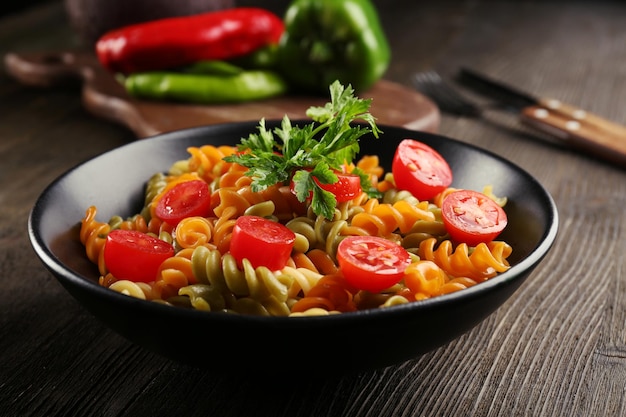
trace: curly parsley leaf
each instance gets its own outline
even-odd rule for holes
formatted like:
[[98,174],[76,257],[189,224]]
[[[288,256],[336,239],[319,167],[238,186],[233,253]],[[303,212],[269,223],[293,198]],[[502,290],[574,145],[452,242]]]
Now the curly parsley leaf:
[[[224,158],[227,162],[237,163],[248,168],[246,175],[252,177],[252,191],[259,191],[276,184],[286,184],[292,181],[297,198],[301,201],[312,198],[311,202],[314,213],[330,219],[335,215],[336,199],[333,194],[322,189],[315,179],[323,184],[332,184],[338,180],[334,172],[340,169],[343,164],[351,163],[360,150],[359,141],[362,136],[371,133],[377,138],[381,132],[376,125],[375,119],[369,112],[372,100],[355,97],[353,88],[349,85],[345,88],[340,82],[336,81],[329,87],[331,100],[324,106],[312,106],[305,113],[313,122],[302,127],[293,125],[288,117],[284,117],[280,126],[272,130],[267,130],[264,119],[259,123],[258,131],[241,140],[238,148],[240,152]],[[370,195],[377,194],[364,172],[355,172],[361,179],[362,189]],[[366,123],[356,124],[354,120],[360,120]]]
[[351,173],[360,177],[360,181],[362,190],[371,198],[382,198],[383,194],[371,183],[369,175],[361,169],[355,166]]

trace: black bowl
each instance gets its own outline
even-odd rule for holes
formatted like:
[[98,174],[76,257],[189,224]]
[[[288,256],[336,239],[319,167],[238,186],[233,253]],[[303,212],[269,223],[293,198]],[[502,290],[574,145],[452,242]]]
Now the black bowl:
[[[449,138],[390,126],[380,126],[385,133],[378,139],[364,137],[361,142],[362,153],[379,155],[384,166],[388,169],[397,144],[404,138],[415,138],[435,148],[447,159],[454,173],[454,187],[480,190],[491,183],[496,194],[508,197],[507,212],[509,223],[501,237],[512,245],[511,268],[497,277],[468,289],[428,300],[382,309],[368,310],[321,317],[260,317],[202,312],[167,306],[126,296],[98,285],[98,269],[87,260],[78,237],[78,224],[88,206],[97,205],[99,219],[107,220],[112,215],[130,215],[141,210],[145,182],[153,173],[166,170],[174,161],[188,158],[187,147],[208,144],[234,144],[256,130],[257,122],[207,126],[178,131],[131,143],[94,158],[74,168],[54,181],[37,200],[29,219],[29,234],[34,249],[44,264],[73,296],[96,317],[129,340],[171,359],[216,371],[259,371],[269,374],[304,371],[344,373],[379,368],[409,360],[447,343],[474,327],[500,306],[519,287],[550,249],[557,234],[558,216],[555,204],[548,192],[530,175],[515,165],[489,152]],[[276,122],[267,122],[271,128]]]

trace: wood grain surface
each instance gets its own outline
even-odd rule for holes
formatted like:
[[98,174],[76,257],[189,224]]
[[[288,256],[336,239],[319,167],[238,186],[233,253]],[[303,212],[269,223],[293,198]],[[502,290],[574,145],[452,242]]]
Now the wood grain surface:
[[[552,251],[513,297],[479,326],[446,346],[397,366],[356,375],[314,380],[305,375],[291,374],[270,382],[264,375],[243,374],[220,377],[166,360],[128,342],[88,315],[42,266],[29,245],[26,219],[37,196],[58,175],[86,159],[136,139],[132,130],[92,115],[83,105],[79,88],[53,87],[45,90],[22,85],[4,72],[0,72],[0,313],[0,416],[307,416],[626,416],[626,171],[534,133],[508,113],[492,107],[481,120],[442,115],[439,133],[491,150],[517,164],[537,178],[553,195],[561,215],[559,235]],[[409,87],[412,72],[432,68],[451,78],[461,65],[474,68],[541,96],[558,98],[619,123],[626,123],[626,4],[615,1],[525,2],[482,0],[455,2],[422,2],[394,0],[376,2],[393,50],[392,64],[385,79]],[[82,46],[67,24],[61,2],[53,2],[0,20],[0,53],[65,50]],[[193,354],[201,361],[221,360],[203,355],[202,345]],[[488,105],[489,101],[464,90],[467,95]],[[394,334],[380,334],[394,344]],[[252,356],[241,360],[261,360]]]

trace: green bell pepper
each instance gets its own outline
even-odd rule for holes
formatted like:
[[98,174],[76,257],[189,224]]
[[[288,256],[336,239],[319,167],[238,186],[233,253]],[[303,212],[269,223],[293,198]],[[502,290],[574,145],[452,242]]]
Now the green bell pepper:
[[288,7],[284,17],[285,31],[279,45],[279,56],[281,71],[292,86],[298,90],[314,93],[326,94],[329,86],[337,79],[344,85],[351,84],[356,91],[366,90],[382,77],[387,69],[391,56],[390,48],[374,5],[368,0],[294,0]]
[[245,69],[262,69],[271,70],[276,69],[278,58],[278,44],[272,44],[258,49],[249,54],[228,60],[233,64]]

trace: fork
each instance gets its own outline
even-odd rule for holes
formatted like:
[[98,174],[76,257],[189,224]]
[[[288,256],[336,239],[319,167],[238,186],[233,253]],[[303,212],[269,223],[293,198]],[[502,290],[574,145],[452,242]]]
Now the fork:
[[445,112],[461,116],[479,117],[482,113],[482,109],[476,104],[472,102],[455,89],[449,84],[435,71],[426,71],[415,73],[412,78],[413,84],[416,89],[431,99]]

